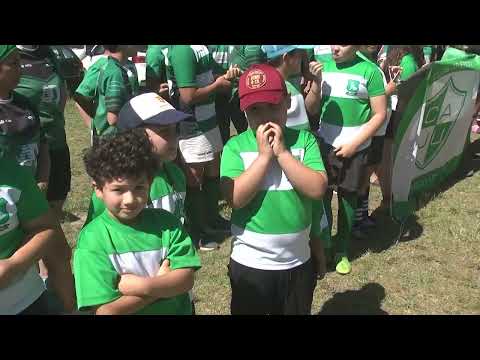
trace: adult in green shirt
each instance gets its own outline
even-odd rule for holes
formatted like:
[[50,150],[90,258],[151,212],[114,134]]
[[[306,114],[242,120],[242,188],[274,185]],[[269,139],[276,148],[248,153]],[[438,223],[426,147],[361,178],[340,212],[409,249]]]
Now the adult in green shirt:
[[[40,258],[45,259],[48,265],[54,265],[55,270],[52,275],[54,288],[61,298],[64,309],[69,312],[73,310],[75,301],[73,290],[73,280],[68,257],[61,254],[70,254],[69,249],[60,227],[49,213],[49,206],[44,196],[38,188],[32,175],[25,167],[19,166],[14,159],[0,155],[0,222],[0,315],[27,314],[47,314],[51,313],[45,291],[45,284],[39,275],[37,265]],[[63,237],[64,243],[58,242]]]
[[27,98],[13,91],[19,83],[21,74],[20,65],[20,55],[15,45],[0,45],[0,143],[5,143],[4,150],[10,156],[14,157],[20,165],[28,168],[36,179],[39,187],[42,191],[46,191],[48,186],[50,163],[48,144],[45,139],[41,130],[39,117],[35,105],[30,102]]
[[67,88],[66,81],[60,76],[52,57],[49,47],[44,45],[16,45],[19,49],[22,75],[15,91],[29,99],[31,103],[35,104],[39,114],[41,126],[48,144],[50,159],[50,171],[49,184],[47,192],[47,198],[57,218],[61,218],[63,205],[70,190],[71,175],[69,147],[66,140],[64,110],[67,98]]

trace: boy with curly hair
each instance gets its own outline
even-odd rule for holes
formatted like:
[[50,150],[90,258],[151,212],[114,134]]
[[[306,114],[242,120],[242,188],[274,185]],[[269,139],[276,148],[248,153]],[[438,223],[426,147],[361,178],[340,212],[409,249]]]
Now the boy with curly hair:
[[183,231],[180,221],[173,215],[165,210],[145,208],[149,197],[149,189],[157,167],[157,161],[152,152],[152,145],[143,133],[131,131],[110,138],[102,139],[94,149],[90,149],[84,158],[87,172],[94,182],[96,194],[105,204],[107,210],[84,227],[79,236],[74,255],[74,271],[79,310],[92,310],[96,314],[192,314],[192,309],[188,293],[193,286],[195,270],[200,269],[200,260],[189,236]]

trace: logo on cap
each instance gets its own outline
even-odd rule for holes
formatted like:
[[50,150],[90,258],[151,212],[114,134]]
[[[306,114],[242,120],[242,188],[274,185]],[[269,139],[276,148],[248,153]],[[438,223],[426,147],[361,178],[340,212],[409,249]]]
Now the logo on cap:
[[261,70],[255,69],[257,70],[253,70],[247,75],[246,80],[246,84],[248,88],[254,90],[262,87],[265,86],[266,82],[266,74]]

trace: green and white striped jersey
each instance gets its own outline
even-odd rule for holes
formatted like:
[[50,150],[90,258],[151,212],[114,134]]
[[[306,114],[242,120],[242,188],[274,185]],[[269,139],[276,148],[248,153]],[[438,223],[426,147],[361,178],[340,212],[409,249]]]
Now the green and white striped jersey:
[[230,55],[234,47],[233,45],[207,45],[208,48],[214,62],[213,65],[213,71],[214,75],[221,75],[225,74],[228,69],[230,65]]
[[314,57],[317,62],[325,63],[325,62],[333,60],[331,48],[331,45],[318,45],[314,47]]
[[[246,266],[268,270],[279,270],[288,269],[301,265],[310,259],[309,237],[312,223],[312,207],[313,201],[296,190],[290,182],[276,160],[273,159],[256,195],[245,207],[238,209],[233,209],[231,218],[233,239],[232,259]],[[243,133],[230,139],[224,148],[221,163],[221,177],[236,178],[249,168],[259,154],[255,134],[251,128]],[[313,134],[304,130],[296,130],[285,128],[284,133],[285,146],[293,155],[306,166],[317,171],[325,171],[317,142]]]
[[[386,94],[380,69],[375,65],[356,56],[352,61],[344,63],[337,63],[333,61],[329,61],[324,64],[322,80],[322,97],[320,113],[320,126],[317,134],[327,143],[335,147],[351,142],[353,138],[359,134],[363,127],[371,118],[370,98]],[[371,138],[358,147],[357,152],[370,146]]]
[[167,68],[171,68],[167,75],[172,82],[172,87],[171,96],[174,107],[181,111],[194,115],[195,121],[184,121],[180,123],[180,138],[185,139],[204,134],[213,129],[217,126],[215,107],[215,93],[210,94],[204,102],[192,105],[188,105],[181,102],[180,97],[179,88],[202,88],[214,83],[213,71],[213,60],[210,55],[208,48],[204,45],[172,45],[168,50],[167,56],[168,60]]
[[[9,258],[20,248],[26,239],[27,234],[22,225],[38,218],[48,213],[49,206],[45,197],[38,188],[29,170],[18,165],[14,159],[7,157],[0,157],[0,260]],[[35,301],[46,288],[38,273],[36,264],[17,277],[7,286],[0,288],[0,315],[13,315],[22,311]]]
[[[172,270],[184,268],[192,268],[196,270],[200,268],[200,259],[189,237],[176,217],[166,211],[159,209],[145,209],[139,214],[134,225],[126,225],[111,217],[107,210],[81,230],[74,254],[73,265],[78,306],[79,310],[84,310],[90,307],[112,302],[122,296],[118,288],[118,284],[121,274],[132,274],[144,277],[151,277],[156,275],[163,261],[168,258]],[[193,313],[188,292],[174,297],[160,299],[140,310],[135,314],[177,314],[188,315]]]
[[[301,90],[300,85],[298,81],[293,81],[290,79],[285,81],[286,87],[288,92],[291,96],[291,104],[287,112],[287,120],[286,127],[291,128],[298,130],[304,129],[309,131],[310,126],[303,96]],[[297,76],[296,78],[292,80],[297,80]]]

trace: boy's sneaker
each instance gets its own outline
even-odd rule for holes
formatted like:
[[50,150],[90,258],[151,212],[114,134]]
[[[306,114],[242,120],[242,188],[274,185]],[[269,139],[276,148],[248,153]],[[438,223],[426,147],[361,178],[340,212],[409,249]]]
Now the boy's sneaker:
[[231,225],[230,221],[225,220],[224,218],[219,215],[218,215],[215,220],[214,224],[209,224],[205,226],[205,232],[208,234],[213,234],[222,233],[222,234],[231,232]]
[[351,265],[347,257],[342,255],[337,255],[337,259],[336,272],[340,274],[345,275],[350,273],[352,269]]
[[199,242],[199,249],[202,251],[210,251],[217,250],[220,248],[219,244],[213,241],[211,241],[204,243],[204,241],[202,238]]

